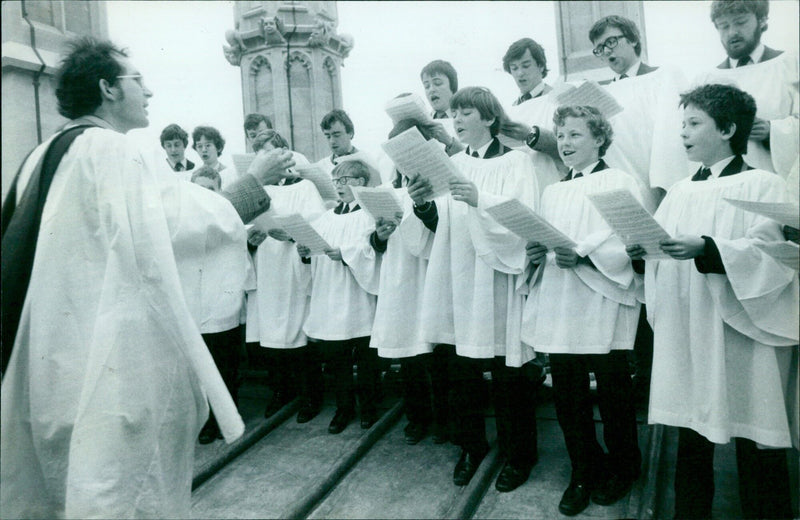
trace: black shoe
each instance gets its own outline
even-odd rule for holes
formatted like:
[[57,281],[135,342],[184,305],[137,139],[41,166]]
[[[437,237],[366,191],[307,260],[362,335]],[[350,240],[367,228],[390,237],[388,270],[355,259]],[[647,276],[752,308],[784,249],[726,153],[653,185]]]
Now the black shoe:
[[275,392],[272,397],[268,403],[265,409],[264,415],[265,419],[270,417],[282,409],[291,399],[286,394],[279,392]]
[[518,468],[506,462],[498,476],[495,483],[496,490],[500,492],[509,492],[514,490],[523,484],[527,481],[531,471],[531,466],[524,468]]
[[588,507],[591,494],[586,484],[579,482],[572,482],[563,494],[558,507],[561,513],[568,516],[573,516],[579,514]]
[[409,422],[404,430],[404,434],[405,443],[409,445],[415,445],[419,443],[425,436],[427,432],[428,427],[426,424],[414,422]]
[[378,416],[376,410],[368,410],[366,411],[361,411],[361,416],[360,425],[362,429],[369,429],[377,422]]
[[342,432],[347,426],[354,416],[353,412],[349,410],[345,410],[337,409],[337,410],[330,424],[328,429],[329,433],[334,434],[338,434]]
[[222,438],[221,433],[218,428],[219,427],[213,426],[205,425],[202,429],[199,435],[199,443],[204,445],[212,443],[218,438]]
[[318,415],[321,407],[306,400],[300,407],[297,414],[296,422],[301,424],[308,422]]
[[435,444],[443,444],[448,442],[449,438],[448,431],[447,427],[439,424],[435,424],[433,430],[432,439]]
[[463,449],[460,458],[454,470],[453,479],[454,484],[458,486],[464,486],[468,484],[476,472],[486,454],[475,455],[464,450]]
[[630,491],[636,479],[623,478],[616,475],[613,475],[601,484],[597,489],[592,492],[591,497],[593,502],[600,505],[607,506],[615,503],[627,495]]

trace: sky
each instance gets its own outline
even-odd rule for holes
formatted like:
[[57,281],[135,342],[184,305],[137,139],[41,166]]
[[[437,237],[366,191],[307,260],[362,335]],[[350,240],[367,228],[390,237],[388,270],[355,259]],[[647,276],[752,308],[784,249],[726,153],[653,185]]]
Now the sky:
[[[447,59],[458,70],[460,87],[476,85],[488,87],[503,102],[508,104],[519,95],[512,78],[502,70],[502,57],[510,43],[522,37],[532,37],[544,47],[550,71],[546,81],[551,84],[559,79],[555,2],[338,2],[338,32],[352,35],[356,43],[341,72],[343,107],[355,122],[355,145],[364,149],[376,149],[385,140],[391,124],[383,109],[385,102],[402,92],[413,92],[425,97],[419,78],[419,70],[432,59]],[[111,1],[107,3],[110,39],[130,50],[133,63],[139,68],[154,95],[149,105],[150,127],[130,133],[144,144],[157,146],[161,129],[174,121],[190,132],[196,125],[207,124],[217,127],[227,141],[221,160],[231,165],[230,154],[245,150],[240,69],[229,64],[223,57],[224,32],[234,26],[233,1]],[[717,65],[725,56],[717,34],[709,18],[710,1],[644,1],[646,50],[651,65],[670,65],[681,68],[688,77]],[[794,0],[773,0],[770,4],[769,28],[761,38],[764,43],[777,49],[798,50],[798,2]],[[187,156],[195,161],[195,151],[187,150]]]

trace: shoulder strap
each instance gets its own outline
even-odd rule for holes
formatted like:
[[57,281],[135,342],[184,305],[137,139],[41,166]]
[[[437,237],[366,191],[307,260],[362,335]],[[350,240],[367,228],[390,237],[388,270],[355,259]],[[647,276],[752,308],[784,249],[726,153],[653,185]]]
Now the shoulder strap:
[[75,138],[93,125],[82,125],[65,130],[52,141],[41,162],[34,171],[17,205],[16,197],[17,185],[22,166],[17,174],[2,209],[2,247],[0,259],[1,265],[0,273],[3,295],[0,301],[2,326],[0,345],[2,352],[2,370],[4,374],[11,353],[31,275],[43,208],[55,173],[63,157]]

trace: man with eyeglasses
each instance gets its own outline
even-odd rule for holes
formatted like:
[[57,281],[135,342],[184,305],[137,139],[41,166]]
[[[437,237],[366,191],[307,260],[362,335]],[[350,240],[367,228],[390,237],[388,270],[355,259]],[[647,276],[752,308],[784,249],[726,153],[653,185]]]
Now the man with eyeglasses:
[[109,42],[84,37],[72,43],[57,73],[56,95],[60,113],[71,120],[66,129],[35,149],[25,161],[3,206],[2,239],[2,354],[12,353],[2,381],[0,508],[5,518],[174,518],[190,516],[194,443],[211,407],[227,440],[233,442],[245,428],[192,318],[179,273],[182,266],[226,259],[247,249],[244,222],[251,220],[271,205],[263,185],[277,182],[293,161],[287,150],[258,154],[247,173],[220,195],[180,180],[166,168],[160,149],[142,150],[125,133],[148,126],[147,102],[152,95],[126,53]]
[[710,15],[728,57],[713,71],[701,74],[696,83],[732,83],[753,96],[757,104],[757,112],[751,133],[745,161],[753,167],[775,172],[788,180],[790,175],[795,180],[791,184],[796,187],[800,154],[800,124],[798,119],[800,112],[800,91],[798,87],[798,58],[796,52],[785,52],[767,47],[761,40],[768,27],[769,2],[765,0],[717,0],[712,2]]
[[645,205],[653,211],[666,191],[675,182],[689,174],[689,167],[681,142],[674,129],[680,126],[679,114],[674,103],[686,82],[681,72],[673,67],[652,67],[641,61],[642,41],[639,31],[634,22],[621,16],[613,15],[599,19],[591,28],[588,35],[594,47],[593,53],[615,73],[614,77],[608,81],[600,82],[624,109],[611,120],[616,138],[607,151],[606,160],[609,165],[636,175],[645,186]]
[[611,15],[598,20],[590,30],[589,37],[594,46],[593,54],[604,61],[615,74],[614,78],[599,83],[606,84],[615,81],[647,74],[657,70],[657,67],[651,67],[641,60],[642,45],[639,30],[634,22],[621,16]]

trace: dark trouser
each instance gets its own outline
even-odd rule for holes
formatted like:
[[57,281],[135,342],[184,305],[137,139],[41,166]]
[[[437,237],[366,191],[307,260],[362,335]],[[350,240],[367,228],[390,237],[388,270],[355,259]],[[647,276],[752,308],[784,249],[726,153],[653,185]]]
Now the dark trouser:
[[[631,393],[631,382],[626,351],[617,351],[607,354],[593,355],[549,354],[553,387],[553,395],[559,424],[562,430],[572,465],[572,481],[593,484],[606,477],[605,470],[624,478],[637,478],[640,472],[641,454],[639,450],[636,420]],[[603,424],[603,437],[609,452],[607,458],[597,440],[590,391],[590,372],[594,372],[597,384],[598,403]]]
[[303,352],[307,347],[284,349],[262,347],[268,362],[268,367],[270,378],[270,385],[274,394],[278,394],[283,396],[289,398],[297,394],[299,390],[301,363]]
[[[380,362],[376,350],[369,347],[369,336],[340,341],[321,341],[320,346],[331,370],[334,381],[337,409],[355,411],[357,393],[361,412],[374,412],[377,406],[380,390]],[[354,385],[353,370],[354,363],[357,369],[357,381]]]
[[309,343],[298,352],[299,386],[299,392],[301,400],[315,408],[321,407],[323,400],[323,388],[322,357],[320,347],[320,342],[309,340]]
[[409,421],[427,425],[433,422],[444,428],[448,428],[448,394],[449,386],[447,366],[448,358],[452,354],[447,345],[435,345],[433,352],[403,359],[401,366],[403,385],[404,408]]
[[[755,442],[748,439],[735,438],[739,483],[739,492],[744,518],[792,518],[789,478],[786,449],[758,449]],[[714,477],[713,460],[715,444],[693,430],[686,428],[679,428],[679,440],[675,479],[675,518],[711,518],[714,492]]]
[[[238,405],[239,364],[245,338],[243,324],[233,329],[217,333],[202,334],[202,337],[208,348],[227,388],[233,399],[234,403]],[[209,426],[216,426],[216,420],[211,412],[207,424]]]
[[640,313],[634,342],[633,357],[634,374],[638,381],[637,384],[643,392],[649,390],[649,385],[652,368],[653,352],[653,331],[646,319],[646,306],[642,305]]
[[537,457],[537,433],[535,411],[535,397],[539,382],[531,377],[525,367],[515,368],[505,366],[505,357],[496,357],[491,360],[475,359],[454,355],[449,363],[451,387],[451,411],[454,429],[454,443],[469,453],[478,454],[486,453],[489,446],[486,438],[484,412],[487,403],[486,386],[481,378],[485,367],[490,367],[492,372],[493,390],[492,395],[495,408],[499,450],[511,465],[520,468],[533,465]]

